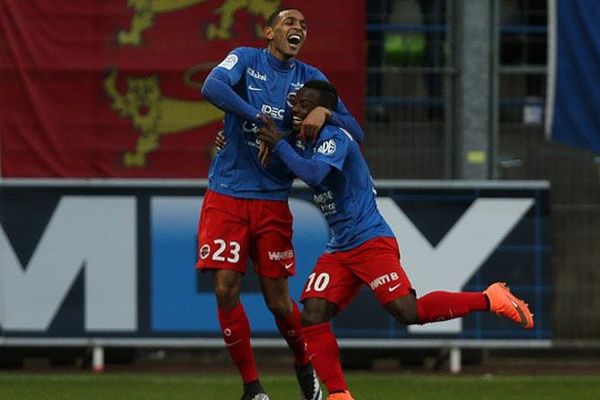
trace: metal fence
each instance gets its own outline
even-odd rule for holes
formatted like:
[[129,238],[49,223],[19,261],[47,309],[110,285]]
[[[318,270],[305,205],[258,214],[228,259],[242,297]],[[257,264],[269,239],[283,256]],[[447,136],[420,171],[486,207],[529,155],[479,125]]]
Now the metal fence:
[[[498,138],[491,143],[497,164],[493,166],[498,179],[541,179],[551,181],[551,206],[552,218],[555,331],[558,339],[600,339],[600,315],[596,311],[600,305],[600,159],[593,154],[547,141],[544,136],[544,112],[546,88],[547,30],[547,0],[490,0],[499,12],[491,23],[497,23],[498,39],[493,56],[498,60],[496,97],[491,101],[497,106],[493,122]],[[453,50],[457,41],[454,31],[456,5],[460,0],[369,0],[368,5],[368,64],[365,153],[375,178],[426,179],[452,178],[453,155],[457,150],[453,143],[457,134],[452,111],[456,104],[453,87],[457,76],[463,71],[457,70]]]

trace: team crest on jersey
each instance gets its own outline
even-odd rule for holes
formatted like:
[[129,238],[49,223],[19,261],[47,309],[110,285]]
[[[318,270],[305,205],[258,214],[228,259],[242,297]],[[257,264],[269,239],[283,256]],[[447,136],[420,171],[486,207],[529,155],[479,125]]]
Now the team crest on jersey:
[[336,150],[336,143],[334,139],[330,139],[324,142],[318,147],[317,152],[325,155],[329,155],[333,154]]
[[292,89],[288,94],[286,100],[286,104],[291,108],[294,106],[297,93],[299,90],[304,84],[300,82],[295,82],[297,83],[291,83],[291,85],[290,85]]
[[297,94],[296,92],[291,92],[287,94],[286,102],[287,106],[291,108],[294,106]]
[[238,60],[238,56],[234,54],[230,54],[217,66],[224,68],[228,70],[230,70],[237,64]]

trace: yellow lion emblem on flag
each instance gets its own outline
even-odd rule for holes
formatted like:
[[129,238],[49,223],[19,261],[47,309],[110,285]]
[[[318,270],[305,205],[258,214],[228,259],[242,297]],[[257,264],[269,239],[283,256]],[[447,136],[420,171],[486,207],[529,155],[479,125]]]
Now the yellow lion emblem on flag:
[[[175,11],[193,6],[208,0],[128,0],[127,6],[134,9],[134,14],[132,18],[129,30],[123,30],[118,33],[118,43],[122,46],[138,46],[142,45],[142,33],[154,25],[155,16],[158,14]],[[231,31],[234,21],[234,16],[238,11],[245,10],[251,15],[262,17],[266,19],[280,7],[281,0],[225,0],[221,6],[215,9],[215,14],[220,15],[220,21],[219,25],[213,24],[209,24],[207,28],[206,35],[207,39],[211,40],[218,39],[225,40],[231,38]],[[261,36],[262,24],[256,24],[256,31],[257,36]]]

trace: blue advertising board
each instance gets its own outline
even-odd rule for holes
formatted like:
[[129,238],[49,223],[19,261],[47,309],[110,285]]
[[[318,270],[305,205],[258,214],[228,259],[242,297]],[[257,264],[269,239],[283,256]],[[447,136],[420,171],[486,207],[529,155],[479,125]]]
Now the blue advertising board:
[[[190,181],[150,182],[66,182],[47,183],[3,183],[0,187],[0,322],[2,337],[216,338],[220,338],[211,274],[195,271],[198,216],[206,186]],[[550,220],[548,186],[545,182],[510,183],[424,182],[382,182],[377,184],[379,208],[397,236],[404,266],[419,296],[432,290],[481,291],[491,282],[506,281],[515,292],[529,302],[536,316],[535,329],[527,330],[487,313],[477,313],[461,320],[418,326],[405,327],[386,314],[366,287],[351,305],[334,320],[334,328],[339,338],[384,338],[547,339],[552,337],[552,278],[550,268]],[[298,299],[314,263],[323,250],[328,237],[328,229],[307,188],[295,187],[290,202],[294,223],[297,275],[289,280],[291,296]],[[257,278],[250,264],[244,280],[242,298],[255,337],[280,337],[273,319],[265,305]]]

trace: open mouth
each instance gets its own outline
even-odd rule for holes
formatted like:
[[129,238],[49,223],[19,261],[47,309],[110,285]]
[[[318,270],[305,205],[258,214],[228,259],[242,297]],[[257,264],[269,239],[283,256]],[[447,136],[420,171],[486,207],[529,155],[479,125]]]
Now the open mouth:
[[294,47],[298,46],[301,42],[302,41],[302,37],[298,34],[292,34],[287,37],[287,40],[290,45]]
[[293,128],[294,127],[298,127],[302,124],[303,120],[304,119],[297,116],[293,116],[292,121]]

